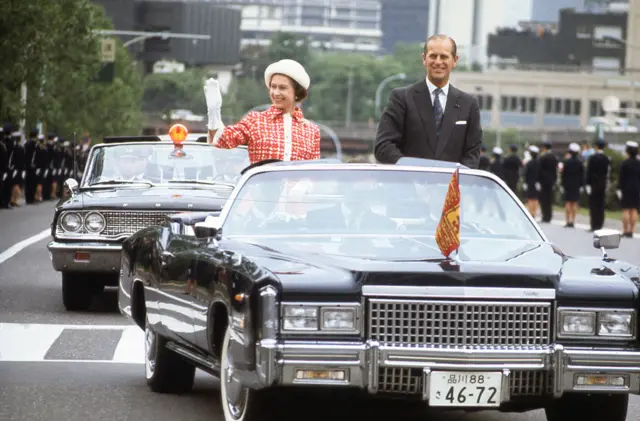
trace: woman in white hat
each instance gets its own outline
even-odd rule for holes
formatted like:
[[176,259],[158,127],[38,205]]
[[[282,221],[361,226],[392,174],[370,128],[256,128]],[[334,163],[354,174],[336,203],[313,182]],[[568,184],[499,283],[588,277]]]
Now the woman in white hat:
[[621,203],[623,226],[623,236],[632,238],[635,231],[635,227],[638,217],[638,211],[640,207],[640,162],[637,158],[639,151],[639,146],[637,142],[633,141],[627,141],[626,148],[627,158],[621,163],[616,194]]
[[320,130],[318,126],[305,119],[301,109],[296,105],[307,99],[310,79],[303,66],[293,60],[285,59],[271,64],[265,71],[264,78],[272,104],[270,108],[261,112],[252,111],[236,124],[225,127],[221,119],[221,109],[222,101],[218,81],[214,79],[208,79],[205,83],[204,88],[208,110],[208,142],[216,147],[229,149],[242,145],[247,145],[251,164],[266,160],[314,160],[320,158]]

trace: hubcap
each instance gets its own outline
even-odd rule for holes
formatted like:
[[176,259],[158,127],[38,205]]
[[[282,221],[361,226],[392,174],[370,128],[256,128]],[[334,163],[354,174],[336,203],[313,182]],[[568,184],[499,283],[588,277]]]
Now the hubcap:
[[150,379],[153,375],[155,370],[156,350],[156,346],[155,335],[153,331],[147,326],[145,329],[145,359],[146,377]]
[[230,413],[234,419],[240,419],[244,414],[249,396],[249,389],[241,384],[234,376],[234,371],[229,362],[229,357],[227,354],[227,358],[223,361],[224,366],[222,369],[224,379],[221,379],[224,383],[226,394],[226,404]]

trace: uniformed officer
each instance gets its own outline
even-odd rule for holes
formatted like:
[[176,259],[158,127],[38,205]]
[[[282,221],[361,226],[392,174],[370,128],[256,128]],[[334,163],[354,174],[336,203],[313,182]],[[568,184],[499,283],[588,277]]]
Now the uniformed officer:
[[539,181],[540,163],[540,159],[538,156],[540,152],[539,148],[532,144],[528,149],[530,158],[525,165],[524,170],[524,175],[523,190],[525,190],[527,201],[527,207],[531,215],[535,218],[537,213],[539,195],[541,187]]
[[554,187],[557,181],[557,176],[558,158],[553,154],[551,142],[545,140],[542,144],[539,162],[539,173],[540,193],[539,198],[542,217],[541,222],[550,222],[552,218],[552,211]]
[[10,204],[15,207],[19,207],[19,201],[22,195],[26,172],[25,152],[24,147],[21,143],[22,139],[22,133],[18,131],[15,131],[11,134],[12,150],[10,157],[10,167],[12,171],[11,176],[11,199]]
[[580,154],[581,150],[580,145],[574,142],[569,145],[568,150],[569,157],[564,160],[561,176],[561,183],[565,205],[565,217],[566,223],[565,227],[570,228],[574,228],[575,220],[578,208],[578,204],[584,181],[584,166]]
[[6,186],[8,183],[8,173],[9,153],[6,145],[5,138],[4,127],[0,127],[0,208],[9,208],[9,201],[5,200],[4,193]]
[[503,166],[502,159],[503,151],[501,147],[495,146],[492,151],[492,158],[489,169],[491,172],[502,179],[504,179]]
[[640,161],[638,158],[638,143],[634,141],[627,141],[626,148],[627,158],[621,163],[617,189],[617,195],[621,203],[623,224],[623,236],[632,238],[635,231],[635,226],[637,222],[638,210],[640,207]]
[[48,133],[47,138],[47,142],[45,148],[46,153],[45,158],[45,166],[44,170],[42,184],[43,182],[43,200],[50,200],[52,197],[53,187],[53,168],[54,148],[54,144],[57,138],[56,133]]
[[481,148],[478,166],[478,169],[488,171],[490,166],[490,161],[488,157],[486,156],[486,152],[487,148],[483,145]]
[[521,159],[517,154],[518,148],[516,145],[509,145],[509,150],[510,154],[503,158],[503,171],[504,179],[506,183],[513,192],[517,194],[518,183],[521,171],[523,167],[523,163]]
[[43,199],[43,186],[45,177],[45,173],[47,169],[48,165],[48,153],[44,135],[40,134],[38,137],[38,141],[35,152],[35,166],[36,164],[35,177],[36,186],[35,201],[40,203]]
[[37,168],[36,161],[36,153],[39,131],[38,129],[32,129],[29,134],[28,140],[26,142],[24,147],[25,153],[25,168],[26,176],[24,181],[25,183],[25,201],[28,205],[35,202],[36,185],[36,175],[35,173]]
[[599,138],[595,143],[595,153],[589,156],[587,161],[586,172],[585,188],[589,201],[590,225],[591,231],[600,229],[604,226],[605,216],[606,192],[611,173],[612,166],[610,158],[604,153],[606,146],[606,142]]

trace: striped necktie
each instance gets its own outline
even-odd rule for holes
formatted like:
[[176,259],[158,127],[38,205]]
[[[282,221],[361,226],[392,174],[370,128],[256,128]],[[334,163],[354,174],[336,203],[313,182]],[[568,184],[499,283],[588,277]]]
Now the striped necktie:
[[434,95],[433,114],[435,122],[437,136],[439,137],[441,126],[443,116],[444,112],[441,104],[439,98],[439,94],[443,93],[441,88],[434,89]]

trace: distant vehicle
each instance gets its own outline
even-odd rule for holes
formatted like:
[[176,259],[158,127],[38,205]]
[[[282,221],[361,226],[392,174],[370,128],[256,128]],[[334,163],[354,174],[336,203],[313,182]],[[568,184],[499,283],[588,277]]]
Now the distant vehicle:
[[62,273],[62,298],[65,308],[70,311],[87,310],[93,294],[102,291],[105,286],[116,286],[120,267],[121,246],[123,241],[138,230],[161,223],[166,215],[183,212],[202,211],[220,211],[234,188],[242,170],[250,164],[246,146],[229,150],[212,147],[206,143],[196,143],[201,134],[186,136],[183,131],[182,138],[173,140],[165,136],[143,136],[108,138],[91,149],[83,176],[79,184],[74,178],[65,181],[66,195],[56,205],[51,226],[53,240],[47,246],[55,270]]
[[638,133],[638,127],[634,126],[629,123],[629,119],[620,117],[616,117],[610,120],[605,117],[591,117],[585,129],[586,132],[595,133],[602,124],[602,128],[605,133]]

